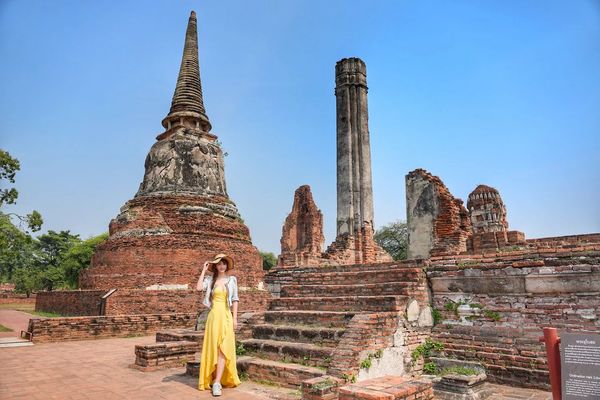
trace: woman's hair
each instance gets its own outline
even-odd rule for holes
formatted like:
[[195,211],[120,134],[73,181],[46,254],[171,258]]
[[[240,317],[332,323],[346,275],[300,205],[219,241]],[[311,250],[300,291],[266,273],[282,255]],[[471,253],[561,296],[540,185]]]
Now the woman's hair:
[[[212,273],[211,292],[211,299],[214,295],[214,287],[216,282],[217,274],[218,276],[218,271],[216,267],[218,265],[213,263],[210,268],[210,269]],[[229,262],[223,259],[219,261],[222,262],[226,264],[227,266],[227,272],[230,268]]]

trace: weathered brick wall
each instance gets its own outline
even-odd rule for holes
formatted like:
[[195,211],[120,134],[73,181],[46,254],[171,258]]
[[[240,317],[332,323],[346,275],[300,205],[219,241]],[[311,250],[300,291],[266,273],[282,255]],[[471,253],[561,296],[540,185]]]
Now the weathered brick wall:
[[27,298],[24,294],[23,296],[13,297],[0,297],[0,304],[34,304],[35,306],[36,301],[36,297],[34,296]]
[[407,224],[409,234],[408,253],[409,258],[427,258],[431,255],[458,254],[465,252],[467,248],[467,240],[472,234],[471,220],[462,200],[454,197],[452,195],[439,177],[435,176],[423,169],[416,169],[405,176],[406,185]]
[[229,199],[219,196],[164,195],[160,196],[141,196],[127,202],[117,217],[111,221],[109,229],[110,238],[96,248],[90,267],[80,273],[80,287],[86,289],[135,288],[142,289],[155,284],[188,284],[190,288],[196,284],[203,262],[213,258],[215,254],[225,253],[233,257],[236,267],[230,272],[236,276],[241,286],[258,287],[264,276],[261,259],[258,250],[252,244],[249,230],[238,215],[234,204]]
[[[193,290],[154,290],[132,289],[118,289],[106,299],[105,315],[153,314],[160,313],[196,313],[205,307],[202,303],[205,293]],[[89,315],[99,315],[100,309],[100,298],[107,292],[103,290],[83,290],[79,291],[64,291],[40,292],[36,304],[36,311],[56,312],[63,315],[80,316]],[[265,290],[250,289],[246,290],[240,289],[239,294],[240,301],[238,308],[239,312],[266,310],[271,294]]]
[[26,294],[17,293],[11,288],[12,284],[5,284],[5,289],[0,289],[0,304],[12,304],[16,303],[23,304],[28,304],[32,303],[35,304],[36,294],[32,293],[28,298]]
[[[202,303],[205,293],[193,290],[150,290],[128,289],[120,289],[108,298],[106,309],[106,315],[135,314],[160,313],[170,313],[175,312],[182,313],[197,312],[205,307]],[[266,310],[271,295],[268,291],[252,289],[253,290],[239,290],[239,299],[238,312],[257,311]]]
[[590,233],[592,234],[572,235],[556,237],[550,237],[531,239],[526,240],[527,245],[532,247],[549,248],[553,248],[572,245],[596,244],[600,243],[600,233]]
[[115,316],[96,316],[53,318],[30,318],[28,331],[32,333],[32,339],[35,343],[94,339],[116,337],[125,337],[133,335],[148,335],[153,334],[162,329],[185,328],[193,328],[196,321],[196,313],[174,313],[168,314],[125,315]]
[[75,290],[71,291],[38,292],[35,304],[35,310],[56,313],[63,315],[76,316],[81,316],[98,315],[100,312],[101,297],[107,292],[103,290]]
[[413,365],[411,361],[411,352],[425,340],[431,333],[431,328],[426,326],[420,327],[407,321],[404,312],[383,312],[381,313],[356,314],[349,323],[343,336],[332,355],[331,366],[328,370],[328,374],[340,377],[344,375],[350,376],[360,374],[359,367],[362,359],[381,350],[395,348],[400,360],[396,360],[396,373],[400,374],[407,373],[415,373],[422,370],[422,361]]
[[428,271],[433,293],[433,306],[442,313],[443,321],[434,328],[433,337],[444,343],[450,356],[484,363],[490,380],[515,385],[548,389],[549,385],[544,346],[538,340],[543,327],[557,327],[559,332],[572,331],[600,331],[600,245],[588,245],[574,248],[556,248],[521,251],[485,256],[440,257],[432,259]]

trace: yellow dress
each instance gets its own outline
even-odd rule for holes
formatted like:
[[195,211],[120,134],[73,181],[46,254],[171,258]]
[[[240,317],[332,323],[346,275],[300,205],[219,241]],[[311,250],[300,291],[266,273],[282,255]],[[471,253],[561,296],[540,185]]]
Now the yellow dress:
[[236,359],[235,336],[233,328],[233,318],[227,303],[227,290],[219,287],[215,287],[213,293],[211,308],[207,317],[203,342],[200,366],[199,383],[199,390],[211,389],[216,373],[218,356],[218,349],[220,348],[226,358],[225,365],[221,380],[222,387],[233,387],[237,386],[241,383],[237,372]]

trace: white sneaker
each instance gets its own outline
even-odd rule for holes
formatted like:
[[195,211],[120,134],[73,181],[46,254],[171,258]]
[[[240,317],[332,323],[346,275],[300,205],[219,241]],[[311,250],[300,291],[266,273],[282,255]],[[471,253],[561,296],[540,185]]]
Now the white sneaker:
[[214,383],[212,387],[212,395],[215,396],[221,396],[222,392],[221,393],[222,385],[219,383]]

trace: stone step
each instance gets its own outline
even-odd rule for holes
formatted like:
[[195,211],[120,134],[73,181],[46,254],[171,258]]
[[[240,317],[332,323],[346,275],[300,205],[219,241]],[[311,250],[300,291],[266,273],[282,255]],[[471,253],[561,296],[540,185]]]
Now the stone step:
[[253,326],[252,337],[256,339],[262,339],[284,341],[294,342],[311,343],[321,346],[335,346],[339,341],[346,329],[340,328],[333,328],[313,326],[291,325],[262,324]]
[[204,330],[199,331],[195,331],[192,329],[185,329],[173,329],[162,331],[156,332],[156,342],[162,342],[185,341],[192,341],[201,344],[203,341],[204,334]]
[[[338,396],[339,400],[358,400],[362,399],[367,400],[416,400],[434,400],[434,393],[431,381],[427,379],[420,378],[386,375],[378,378],[363,380],[359,382],[340,387]],[[443,397],[455,399],[471,398],[457,395],[454,397]]]
[[289,267],[277,267],[269,271],[269,274],[274,273],[284,274],[288,273],[295,274],[296,272],[307,273],[319,273],[324,271],[333,272],[337,274],[346,273],[368,271],[378,271],[384,269],[406,269],[421,268],[428,264],[423,260],[414,259],[416,260],[411,260],[395,261],[379,263],[373,263],[342,265],[299,266]]
[[349,284],[372,283],[386,283],[392,281],[423,281],[425,277],[422,266],[415,267],[414,265],[408,266],[388,265],[384,264],[374,268],[359,268],[363,266],[355,266],[351,268],[347,266],[333,267],[313,267],[295,268],[288,270],[280,270],[269,273],[265,279],[267,283],[275,282],[284,285],[295,284],[299,285],[306,284]]
[[349,296],[365,296],[388,295],[406,295],[420,286],[420,281],[391,281],[384,283],[364,283],[342,284],[324,284],[310,285],[306,284],[300,285],[285,285],[281,287],[281,297],[302,297],[321,296],[326,297]]
[[276,311],[266,311],[264,314],[264,322],[276,325],[298,325],[319,326],[335,328],[336,327],[345,327],[350,320],[354,317],[355,313],[353,312],[325,311],[289,310],[280,310]]
[[350,296],[328,297],[321,296],[319,297],[291,298],[285,297],[271,300],[269,307],[270,310],[302,310],[325,311],[375,311],[379,312],[404,310],[408,300],[408,296]]
[[169,341],[135,346],[135,364],[131,367],[144,371],[152,371],[158,369],[179,366],[186,361],[194,359],[197,352],[200,352],[200,348],[197,342],[193,341]]
[[245,349],[250,355],[269,360],[287,362],[316,367],[327,368],[331,360],[331,355],[334,349],[333,347],[320,346],[313,344],[306,343],[281,341],[262,339],[246,339],[240,341],[243,345]]
[[325,375],[325,371],[317,368],[291,363],[287,363],[246,356],[237,358],[238,373],[246,373],[249,379],[264,383],[272,383],[293,389],[299,389],[302,381]]

